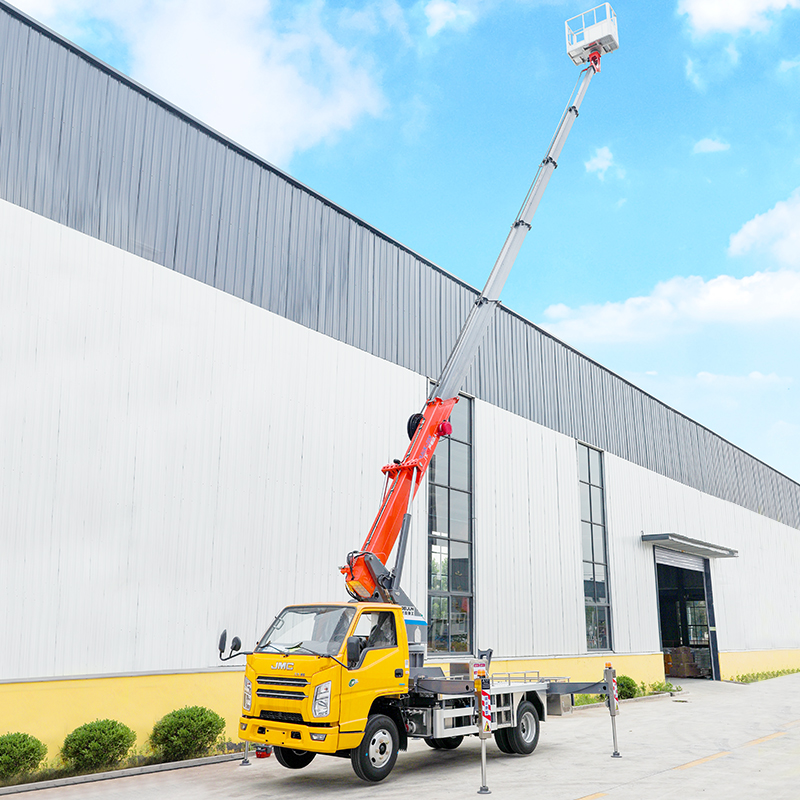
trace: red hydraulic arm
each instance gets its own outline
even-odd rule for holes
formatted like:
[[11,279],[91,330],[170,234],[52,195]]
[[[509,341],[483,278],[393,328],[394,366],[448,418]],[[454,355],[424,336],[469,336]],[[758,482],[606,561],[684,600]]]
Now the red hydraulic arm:
[[348,564],[342,569],[350,595],[366,600],[373,597],[377,588],[373,574],[367,566],[365,558],[368,552],[373,554],[385,565],[401,531],[403,520],[432,458],[440,438],[449,434],[453,430],[448,420],[458,398],[442,399],[438,397],[427,401],[422,419],[417,426],[403,460],[383,467],[381,471],[387,475],[387,483],[378,513],[360,551],[348,555]]

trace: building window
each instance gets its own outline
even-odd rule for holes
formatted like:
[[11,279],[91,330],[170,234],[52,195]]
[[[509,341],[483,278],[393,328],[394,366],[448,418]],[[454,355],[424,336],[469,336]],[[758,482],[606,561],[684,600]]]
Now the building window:
[[608,565],[606,528],[604,504],[604,486],[602,456],[600,451],[578,443],[579,480],[581,511],[582,548],[587,650],[610,650],[612,646],[610,634],[610,601],[608,585]]
[[473,599],[472,492],[472,401],[462,395],[449,417],[453,427],[452,436],[440,441],[429,469],[429,519],[428,648],[431,653],[472,653]]

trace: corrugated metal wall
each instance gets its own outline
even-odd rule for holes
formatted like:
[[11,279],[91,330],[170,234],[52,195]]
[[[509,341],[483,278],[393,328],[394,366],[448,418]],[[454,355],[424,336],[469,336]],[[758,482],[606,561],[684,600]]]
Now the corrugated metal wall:
[[[425,376],[436,377],[477,293],[369,226],[19,14],[0,0],[0,198],[193,278]],[[800,486],[509,312],[501,312],[466,382],[465,390],[493,404],[678,481],[800,529]]]
[[[4,597],[0,607],[0,680],[218,667],[214,645],[223,626],[251,644],[285,603],[347,598],[337,566],[362,542],[377,509],[384,480],[379,468],[406,449],[405,414],[423,404],[428,382],[420,376],[0,200],[0,585]],[[415,504],[413,528],[424,535],[411,537],[404,587],[423,607],[426,595],[426,503]]]

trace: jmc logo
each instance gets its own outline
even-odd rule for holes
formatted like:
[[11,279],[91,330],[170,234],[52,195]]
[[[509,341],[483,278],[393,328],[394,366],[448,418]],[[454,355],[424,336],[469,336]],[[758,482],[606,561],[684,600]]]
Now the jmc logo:
[[272,669],[284,670],[288,670],[290,671],[294,669],[294,664],[290,662],[280,662],[272,664]]

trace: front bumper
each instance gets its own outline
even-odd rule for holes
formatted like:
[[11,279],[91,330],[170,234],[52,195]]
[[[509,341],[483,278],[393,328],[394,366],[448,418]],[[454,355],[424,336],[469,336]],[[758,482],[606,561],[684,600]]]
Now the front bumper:
[[[305,725],[261,719],[257,717],[240,716],[238,738],[259,745],[268,745],[321,753],[332,753],[357,746],[363,736],[363,731],[353,732],[341,732],[338,726],[324,727],[312,727]],[[322,740],[310,738],[312,734],[326,737]]]

